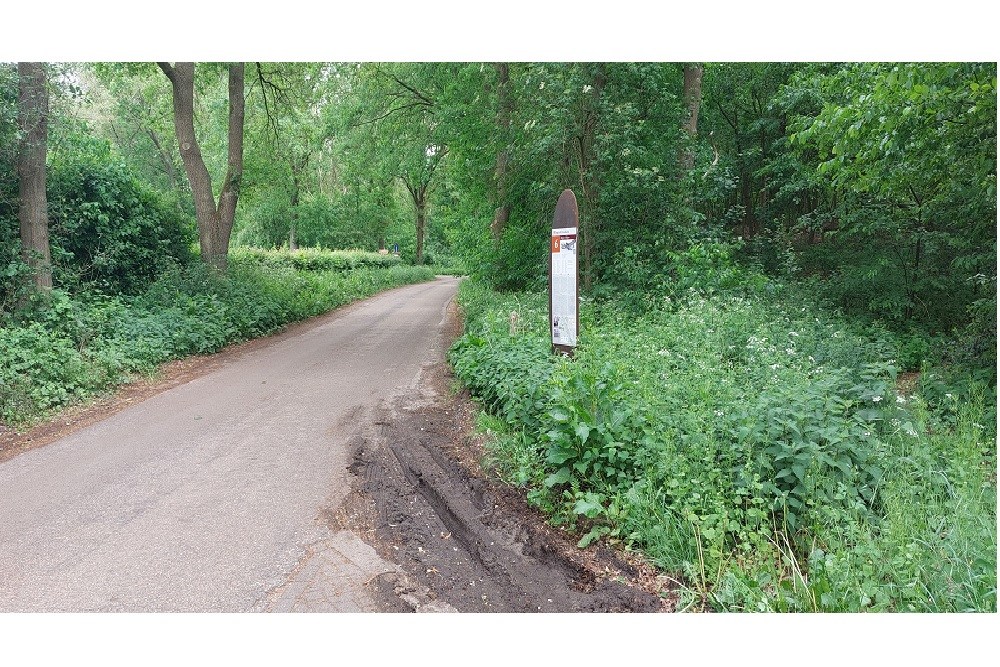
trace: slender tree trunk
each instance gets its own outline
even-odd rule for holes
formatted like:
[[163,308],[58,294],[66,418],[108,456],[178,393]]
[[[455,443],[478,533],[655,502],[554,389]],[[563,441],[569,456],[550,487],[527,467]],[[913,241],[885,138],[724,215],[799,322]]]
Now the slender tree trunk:
[[297,250],[296,228],[298,213],[297,209],[299,198],[299,180],[293,167],[292,178],[293,188],[290,200],[290,217],[289,240],[289,250]]
[[169,180],[171,192],[175,194],[175,204],[179,212],[183,213],[183,207],[180,197],[176,196],[178,192],[178,180],[175,165],[169,154],[165,149],[156,132],[150,128],[147,132],[157,151]]
[[740,199],[744,210],[743,221],[743,238],[748,241],[754,234],[754,210],[750,180],[750,173],[741,174]]
[[228,74],[229,86],[228,168],[217,205],[213,194],[211,178],[201,153],[194,131],[194,63],[177,62],[172,66],[168,63],[157,63],[172,83],[174,120],[179,147],[194,199],[202,259],[206,263],[221,270],[226,270],[229,245],[240,188],[243,165],[243,135],[245,111],[244,98],[245,63],[230,64]]
[[595,245],[595,239],[599,231],[598,209],[599,185],[592,166],[594,156],[596,131],[600,120],[599,107],[601,94],[607,83],[607,75],[604,63],[599,63],[593,78],[589,99],[586,104],[580,133],[577,138],[579,153],[579,175],[582,194],[579,209],[579,220],[583,262],[583,282],[586,293],[591,290],[593,279],[593,260]]
[[499,242],[510,216],[511,207],[508,198],[508,171],[511,154],[511,144],[510,131],[513,113],[513,98],[510,91],[510,84],[509,67],[507,63],[495,63],[498,80],[498,99],[497,126],[502,146],[497,155],[494,177],[496,188],[497,205],[491,227],[491,232],[495,242]]
[[422,189],[414,199],[416,211],[416,253],[415,262],[418,266],[423,264],[424,243],[424,238],[426,223],[426,203]]
[[[697,134],[697,123],[701,100],[701,86],[703,70],[703,65],[699,63],[689,63],[684,66],[683,93],[683,100],[686,110],[683,128],[692,142]],[[694,164],[694,155],[690,145],[681,152],[680,167],[685,170],[693,168]]]
[[155,130],[147,127],[147,133],[155,147],[163,165],[169,180],[172,192],[177,189],[177,176],[175,166],[169,154],[163,146]]
[[36,289],[47,290],[52,288],[51,259],[49,244],[46,189],[46,169],[48,98],[44,63],[18,62],[19,95],[18,100],[18,125],[22,136],[17,157],[17,169],[19,181],[19,218],[23,257],[31,269],[31,285]]

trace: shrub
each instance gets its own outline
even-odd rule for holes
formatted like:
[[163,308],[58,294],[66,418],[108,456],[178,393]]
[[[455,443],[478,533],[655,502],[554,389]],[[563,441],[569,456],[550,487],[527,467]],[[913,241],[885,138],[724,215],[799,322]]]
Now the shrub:
[[74,135],[59,141],[49,154],[48,198],[53,261],[56,266],[55,282],[64,287],[72,287],[80,283],[109,292],[135,293],[171,264],[188,262],[190,255],[190,243],[195,239],[193,221],[151,188],[135,178],[119,157],[113,155],[108,143],[86,137]]
[[[690,290],[640,315],[607,302],[582,304],[580,345],[573,360],[559,359],[549,353],[545,294],[495,294],[468,280],[459,291],[468,321],[465,335],[452,347],[451,358],[457,374],[495,417],[492,460],[506,480],[527,486],[529,500],[553,515],[553,521],[582,530],[581,546],[603,536],[640,547],[663,568],[684,574],[695,594],[723,609],[791,610],[936,609],[996,609],[989,568],[995,571],[995,422],[995,393],[986,400],[974,383],[964,392],[976,430],[962,424],[954,378],[925,371],[923,383],[940,382],[940,389],[921,389],[927,400],[896,395],[899,351],[912,344],[875,327],[862,328],[799,297],[800,291],[772,281],[754,289],[720,289],[713,295]],[[907,580],[873,560],[907,558],[924,568]],[[935,548],[934,530],[948,535],[959,529],[963,534],[945,554]],[[959,519],[948,515],[955,502],[968,502],[975,514]],[[956,499],[952,475],[976,480]],[[937,558],[945,560],[951,579],[926,568]],[[912,586],[933,588],[930,603],[917,601]],[[910,456],[929,447],[937,449],[933,459],[916,463]],[[511,336],[509,312],[517,311],[524,324]],[[960,439],[964,462],[945,459]],[[958,597],[943,589],[960,581],[968,588]],[[942,487],[933,470],[946,471],[950,486]]]
[[272,250],[257,248],[237,248],[230,255],[230,262],[237,265],[262,266],[278,269],[289,268],[301,271],[345,271],[362,267],[388,267],[400,264],[400,258],[392,254],[382,254],[357,250],[327,250],[315,248],[303,248],[292,251],[284,250]]

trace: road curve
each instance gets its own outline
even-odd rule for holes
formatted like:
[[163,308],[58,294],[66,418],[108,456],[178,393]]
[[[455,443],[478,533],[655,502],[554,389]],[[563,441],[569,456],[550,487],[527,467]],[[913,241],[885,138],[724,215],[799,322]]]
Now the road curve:
[[324,509],[336,507],[348,492],[349,441],[363,429],[366,410],[420,385],[421,370],[442,357],[446,307],[456,291],[457,278],[439,278],[433,282],[396,289],[348,307],[315,328],[252,351],[221,368],[147,400],[47,446],[27,452],[0,465],[0,612],[69,611],[248,611],[266,609],[274,591],[287,586],[298,566],[330,531],[319,518]]

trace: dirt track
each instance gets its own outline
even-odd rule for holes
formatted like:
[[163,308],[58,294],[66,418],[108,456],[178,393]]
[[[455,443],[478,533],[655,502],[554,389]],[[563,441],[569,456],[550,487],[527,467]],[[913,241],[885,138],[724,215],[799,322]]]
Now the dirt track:
[[0,465],[0,611],[656,611],[670,604],[647,591],[657,589],[654,572],[602,549],[576,550],[567,537],[545,525],[515,492],[487,480],[478,469],[476,440],[469,437],[470,404],[449,392],[444,353],[458,325],[454,308],[446,309],[458,281],[442,278],[434,283],[393,290],[268,339],[245,344],[137,390],[133,389],[71,419],[61,418],[18,437],[16,455]]

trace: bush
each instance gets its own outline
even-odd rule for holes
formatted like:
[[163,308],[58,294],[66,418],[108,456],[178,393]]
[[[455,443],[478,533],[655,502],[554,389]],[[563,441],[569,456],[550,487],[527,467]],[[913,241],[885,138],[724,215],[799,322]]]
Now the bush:
[[[995,399],[972,383],[960,399],[952,379],[941,376],[940,398],[926,388],[927,399],[896,394],[899,351],[914,344],[877,328],[859,328],[803,298],[798,290],[770,281],[756,289],[692,291],[639,315],[606,302],[582,304],[580,345],[572,361],[550,355],[545,294],[497,295],[468,280],[459,292],[468,320],[466,332],[450,353],[457,374],[502,425],[491,459],[505,479],[528,487],[529,500],[553,515],[553,520],[582,531],[581,546],[603,536],[640,547],[661,567],[684,574],[694,594],[722,609],[807,610],[996,609],[995,588],[990,589],[990,567],[995,572],[995,525]],[[859,564],[858,545],[865,545],[866,558],[915,559],[924,565],[910,580],[882,565]],[[942,487],[933,470],[974,480],[960,498],[954,485]],[[948,534],[962,532],[946,554],[934,548],[936,531]],[[949,515],[956,502],[968,502],[974,514],[960,519]],[[964,463],[940,458],[963,441]],[[926,568],[936,557],[946,563],[950,576]],[[517,311],[522,325],[511,336],[509,312]],[[935,587],[922,603],[911,587]],[[909,457],[915,451],[939,452],[918,463]],[[966,419],[979,427],[963,426],[956,406],[966,404]],[[966,588],[960,597],[948,592],[961,581]],[[869,591],[850,600],[849,591]],[[927,371],[925,385],[939,375]]]
[[257,248],[237,248],[230,253],[230,263],[235,265],[256,266],[263,266],[276,269],[289,268],[301,271],[344,271],[364,267],[390,267],[401,263],[400,257],[390,254],[382,254],[357,250],[328,250],[316,248],[303,248],[292,251],[284,250],[272,250]]
[[63,287],[92,286],[106,292],[136,293],[169,266],[190,260],[190,245],[195,239],[193,221],[151,188],[135,178],[121,159],[113,155],[107,142],[75,135],[58,141],[49,154],[48,199],[55,284]]

